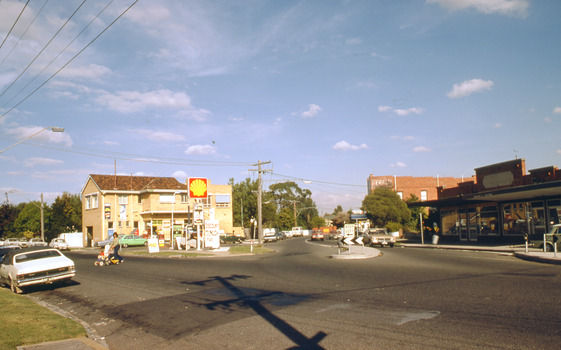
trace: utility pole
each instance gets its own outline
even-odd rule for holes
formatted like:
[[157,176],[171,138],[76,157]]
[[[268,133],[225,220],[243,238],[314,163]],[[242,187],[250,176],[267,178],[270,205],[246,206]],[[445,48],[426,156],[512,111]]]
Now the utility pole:
[[262,165],[271,163],[270,161],[264,162],[258,161],[258,163],[253,165],[259,167],[256,169],[248,169],[251,171],[258,171],[258,196],[257,200],[258,214],[258,242],[261,246],[263,244],[262,223],[262,173],[267,172],[272,172],[271,168],[267,170],[262,169]]

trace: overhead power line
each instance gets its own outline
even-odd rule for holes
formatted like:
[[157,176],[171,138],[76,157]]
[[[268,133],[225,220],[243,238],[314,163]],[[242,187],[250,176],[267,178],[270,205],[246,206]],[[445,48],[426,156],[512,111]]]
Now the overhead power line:
[[44,51],[58,35],[62,30],[79,10],[87,0],[83,0],[81,4],[78,7],[72,14],[58,30],[53,36],[43,47],[40,51],[33,59],[17,77],[12,82],[12,83],[7,86],[1,94],[0,92],[0,97],[2,97],[19,79],[29,68],[40,56]]
[[2,48],[7,39],[10,35],[13,29],[19,20],[21,16],[27,7],[28,4],[30,0],[28,0],[24,6],[13,24],[10,29],[6,36],[0,45],[0,49]]
[[41,88],[47,84],[48,82],[65,68],[72,62],[95,41],[102,35],[116,22],[130,10],[139,0],[136,0],[130,5],[117,17],[96,36],[85,46],[69,60],[60,68],[55,72],[46,80],[17,103],[1,115],[0,116],[0,120],[24,102],[36,92]]

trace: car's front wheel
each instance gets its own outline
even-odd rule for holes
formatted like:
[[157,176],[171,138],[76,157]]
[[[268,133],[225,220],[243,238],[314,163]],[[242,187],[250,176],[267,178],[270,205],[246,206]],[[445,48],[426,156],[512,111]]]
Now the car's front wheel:
[[144,244],[144,246],[148,246],[148,242],[144,242],[143,246]]
[[124,243],[123,245],[123,249],[124,248],[128,247],[128,244]]

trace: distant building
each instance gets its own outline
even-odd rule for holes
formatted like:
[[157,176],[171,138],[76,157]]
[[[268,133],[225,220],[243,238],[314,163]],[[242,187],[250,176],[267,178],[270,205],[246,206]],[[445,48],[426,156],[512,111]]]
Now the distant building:
[[[375,176],[371,174],[367,179],[368,193],[369,194],[379,187],[385,187],[393,189],[403,200],[408,200],[413,194],[421,201],[437,200],[437,188],[440,187],[446,188],[455,186],[464,181],[464,178],[442,177],[423,177],[401,176]],[[474,179],[470,177],[468,180]]]
[[555,224],[561,223],[561,172],[554,166],[530,170],[526,173],[525,159],[516,159],[486,166],[475,169],[476,175],[474,180],[461,183],[456,187],[438,188],[438,198],[429,202],[417,204],[423,206],[437,208],[440,212],[440,234],[444,236],[453,236],[461,240],[475,241],[491,237],[504,238],[522,238],[525,234],[534,239],[539,239]]
[[204,220],[218,220],[220,230],[226,233],[231,233],[233,229],[232,189],[230,185],[212,185],[208,179],[208,196],[203,199],[189,198],[189,190],[187,184],[182,183],[171,177],[126,176],[118,175],[103,175],[91,174],[88,178],[81,192],[82,204],[82,227],[87,245],[106,239],[114,232],[121,234],[136,232],[141,235],[158,235],[168,241],[171,237],[172,217],[174,234],[183,232],[188,226],[193,224],[193,213],[195,206],[203,207]]

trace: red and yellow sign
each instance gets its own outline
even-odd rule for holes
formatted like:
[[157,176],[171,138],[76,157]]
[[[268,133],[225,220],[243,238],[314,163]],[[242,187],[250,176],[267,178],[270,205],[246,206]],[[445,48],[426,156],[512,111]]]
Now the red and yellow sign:
[[207,198],[208,192],[207,186],[208,182],[206,178],[189,178],[188,181],[189,193],[189,197],[192,198]]

